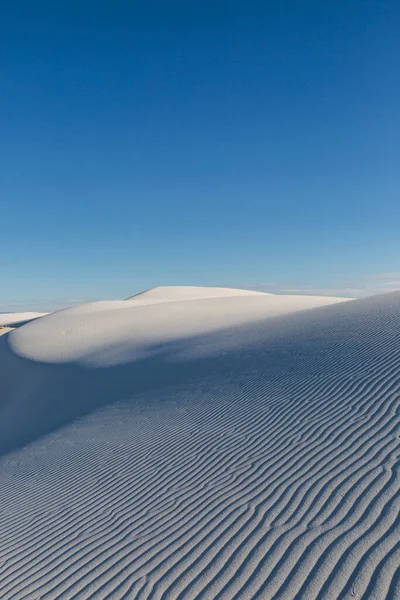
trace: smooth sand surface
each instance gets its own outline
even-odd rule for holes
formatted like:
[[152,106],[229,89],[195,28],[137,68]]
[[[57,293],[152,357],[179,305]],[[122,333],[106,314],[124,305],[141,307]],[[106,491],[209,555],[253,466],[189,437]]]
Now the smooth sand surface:
[[12,330],[13,329],[8,327],[2,326],[0,326],[0,335],[3,335],[8,332]]
[[265,296],[270,294],[248,290],[227,288],[189,286],[188,286],[159,286],[137,294],[127,299],[127,301],[134,301],[141,304],[148,304],[169,302],[173,301],[194,300],[223,297],[244,296]]
[[0,326],[12,326],[18,324],[20,325],[28,322],[34,319],[44,316],[49,313],[27,312],[21,313],[0,313]]
[[400,598],[400,505],[400,292],[387,295],[304,310],[306,301],[285,297],[252,295],[180,300],[141,305],[134,301],[97,303],[67,309],[30,323],[0,338],[1,418],[0,597],[10,599],[195,599],[308,599],[371,598],[378,600]]

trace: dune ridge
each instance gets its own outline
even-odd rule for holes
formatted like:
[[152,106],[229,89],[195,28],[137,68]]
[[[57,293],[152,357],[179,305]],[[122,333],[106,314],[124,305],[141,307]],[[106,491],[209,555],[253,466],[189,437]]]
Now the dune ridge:
[[190,300],[195,300],[215,298],[241,296],[267,296],[271,294],[243,289],[191,286],[159,286],[139,293],[133,296],[129,297],[126,301],[153,303]]
[[[4,450],[0,463],[3,492],[0,507],[0,596],[9,599],[59,598],[278,599],[400,598],[400,521],[398,508],[400,492],[400,292],[281,315],[268,315],[259,298],[230,298],[223,327],[216,327],[212,316],[227,299],[211,299],[132,309],[129,337],[116,336],[120,350],[99,362],[87,348],[79,357],[60,351],[58,364],[52,363],[67,320],[80,345],[90,333],[90,317],[83,332],[76,325],[93,313],[86,307],[62,312],[31,323],[1,338],[0,372],[7,388],[8,405],[2,408],[2,435],[16,418],[22,419],[29,404],[40,410],[43,397],[59,406],[72,401],[72,394],[96,391],[98,400],[88,410],[13,450]],[[101,395],[105,379],[94,385],[104,372],[114,383],[114,394]],[[31,374],[36,386],[26,388],[15,378],[17,372]],[[133,377],[126,389],[117,389],[122,376]],[[99,340],[101,352],[106,349],[104,339]],[[60,386],[70,384],[63,397]],[[107,312],[98,306],[102,320]],[[168,323],[163,333],[161,321]]]

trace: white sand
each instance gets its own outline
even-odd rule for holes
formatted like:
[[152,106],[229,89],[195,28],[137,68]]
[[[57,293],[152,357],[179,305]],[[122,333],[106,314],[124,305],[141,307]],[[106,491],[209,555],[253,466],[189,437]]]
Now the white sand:
[[[178,287],[173,294],[173,288],[157,288],[151,291],[124,301],[110,301],[90,303],[58,311],[15,332],[10,341],[10,346],[17,355],[40,362],[85,364],[91,366],[107,366],[129,362],[159,352],[161,344],[175,344],[183,339],[201,336],[201,347],[205,344],[204,336],[228,328],[241,326],[274,316],[322,305],[343,302],[342,298],[303,296],[281,296],[238,290],[223,289],[222,296],[217,296],[221,289],[215,288],[215,292],[208,292],[209,288],[190,288],[190,292]],[[198,289],[200,298],[194,298],[193,289]],[[198,345],[192,340],[192,350]]]
[[372,598],[378,600],[399,598],[400,521],[399,517],[400,395],[400,293],[294,312],[340,299],[244,294],[196,299],[182,290],[169,290],[157,304],[151,301],[163,292],[148,293],[149,304],[139,296],[127,301],[89,304],[54,313],[21,327],[0,339],[1,416],[0,599],[134,599],[234,599],[263,598],[301,599]]
[[0,326],[12,326],[18,324],[23,324],[40,317],[47,315],[49,313],[27,312],[23,312],[21,313],[8,313],[0,314]]
[[266,293],[240,289],[209,287],[187,286],[162,286],[153,288],[135,295],[127,299],[127,301],[134,301],[137,303],[146,304],[161,303],[174,301],[193,300],[227,297],[238,296],[262,296],[271,295]]
[[0,326],[0,336],[5,334],[6,333],[7,333],[13,329],[8,327],[2,326]]

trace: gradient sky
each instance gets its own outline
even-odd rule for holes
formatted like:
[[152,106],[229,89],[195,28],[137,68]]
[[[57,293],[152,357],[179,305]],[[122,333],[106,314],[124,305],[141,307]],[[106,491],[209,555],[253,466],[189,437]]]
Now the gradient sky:
[[326,289],[374,277],[385,282],[399,280],[400,247],[399,149],[400,129],[400,3],[395,0],[251,2],[125,1],[36,2],[15,0],[2,7],[1,27],[0,144],[0,310],[51,308],[82,300],[125,297],[154,285],[222,285],[271,289]]

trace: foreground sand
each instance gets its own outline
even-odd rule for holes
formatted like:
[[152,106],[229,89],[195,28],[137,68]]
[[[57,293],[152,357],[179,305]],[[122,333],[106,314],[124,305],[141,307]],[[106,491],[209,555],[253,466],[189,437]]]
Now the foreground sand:
[[1,440],[0,597],[9,599],[60,598],[277,599],[400,598],[400,523],[398,507],[400,498],[400,293],[278,315],[294,309],[295,301],[260,295],[172,300],[169,292],[168,302],[144,303],[143,295],[121,303],[98,303],[61,311],[25,325],[0,339],[0,375],[2,382]]

